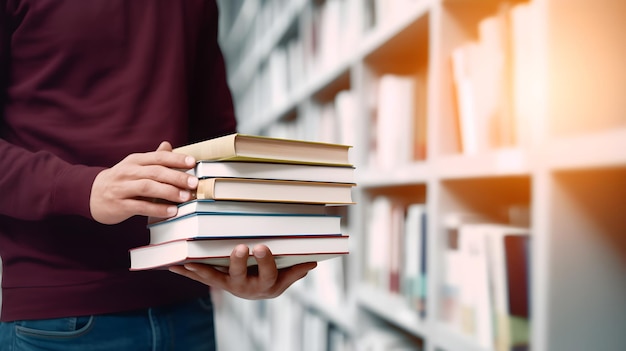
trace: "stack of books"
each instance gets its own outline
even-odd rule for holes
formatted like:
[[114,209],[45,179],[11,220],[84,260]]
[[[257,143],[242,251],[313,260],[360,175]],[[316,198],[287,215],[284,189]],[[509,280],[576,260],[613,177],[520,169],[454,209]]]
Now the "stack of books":
[[[259,244],[265,244],[274,255],[278,269],[300,263],[318,261],[349,254],[348,235],[341,234],[341,216],[327,214],[327,207],[353,204],[352,189],[355,185],[354,168],[347,156],[351,146],[291,139],[273,138],[235,133],[178,148],[174,152],[193,156],[198,161],[196,167],[189,172],[200,178],[194,200],[180,204],[176,216],[168,219],[149,218],[150,244],[130,250],[131,270],[157,269],[189,262],[200,262],[217,266],[228,266],[231,252],[239,244],[246,244],[250,249]],[[252,255],[247,264],[257,264]]]

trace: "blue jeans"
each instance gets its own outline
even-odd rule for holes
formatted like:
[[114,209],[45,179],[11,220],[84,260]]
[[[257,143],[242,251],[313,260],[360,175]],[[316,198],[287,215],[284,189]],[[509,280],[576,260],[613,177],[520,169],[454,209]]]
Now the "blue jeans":
[[135,351],[168,351],[172,350],[197,351],[212,351],[216,350],[213,309],[210,297],[204,298],[170,306],[153,308],[125,313],[62,318],[41,320],[30,320],[0,323],[0,351],[116,351],[130,350]]

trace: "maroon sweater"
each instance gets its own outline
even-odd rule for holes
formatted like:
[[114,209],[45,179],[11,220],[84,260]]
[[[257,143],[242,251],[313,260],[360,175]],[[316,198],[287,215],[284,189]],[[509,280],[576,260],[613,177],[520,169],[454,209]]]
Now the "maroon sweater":
[[89,208],[90,190],[95,177],[103,168],[112,166],[131,153],[153,151],[162,140],[169,140],[174,146],[234,132],[236,127],[230,92],[226,84],[224,63],[217,41],[217,6],[212,0],[0,0],[0,75],[2,112],[0,116],[0,254],[3,264],[1,321],[117,312],[169,303],[208,294],[206,286],[167,271],[130,272],[128,249],[149,243],[146,219],[138,216],[117,225],[102,225],[92,219]]

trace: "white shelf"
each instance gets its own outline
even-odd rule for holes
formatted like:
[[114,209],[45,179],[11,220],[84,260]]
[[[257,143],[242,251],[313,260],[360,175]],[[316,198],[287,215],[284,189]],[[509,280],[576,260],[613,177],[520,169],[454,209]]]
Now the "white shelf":
[[325,318],[338,327],[344,332],[350,335],[357,335],[354,324],[354,310],[349,308],[349,305],[346,301],[344,305],[336,306],[330,305],[324,301],[320,301],[316,296],[312,295],[301,286],[288,289],[287,293],[294,297],[294,298],[307,307],[316,311],[325,317]]
[[418,337],[427,337],[431,331],[430,325],[420,317],[417,311],[410,309],[406,301],[402,296],[389,293],[365,284],[360,284],[357,289],[357,302],[365,309],[391,323]]
[[388,42],[416,22],[428,15],[429,12],[436,2],[433,0],[421,0],[413,2],[402,14],[401,17],[393,21],[384,22],[382,25],[375,28],[369,33],[365,37],[358,51],[357,58],[362,59],[378,50]]
[[434,329],[436,331],[433,336],[433,344],[438,348],[448,351],[492,351],[492,350],[479,346],[471,337],[460,332],[443,323],[437,322]]
[[563,137],[550,140],[544,156],[549,167],[554,170],[576,169],[599,168],[603,167],[626,166],[626,127],[595,133],[571,137]]
[[434,162],[435,173],[442,179],[451,179],[502,176],[526,176],[531,174],[532,164],[528,153],[524,150],[520,149],[500,149],[474,155],[454,155],[437,158]]

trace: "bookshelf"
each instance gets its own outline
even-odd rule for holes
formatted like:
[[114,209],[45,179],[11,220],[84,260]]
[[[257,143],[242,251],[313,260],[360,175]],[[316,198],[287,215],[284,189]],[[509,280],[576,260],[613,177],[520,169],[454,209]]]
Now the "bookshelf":
[[[463,272],[447,252],[452,236],[445,224],[451,214],[475,213],[490,222],[520,224],[530,229],[529,291],[530,299],[529,345],[534,350],[617,350],[625,343],[626,309],[626,150],[626,101],[621,96],[626,89],[626,44],[624,40],[626,3],[621,1],[503,0],[255,0],[222,1],[221,38],[242,132],[353,144],[358,185],[353,196],[358,204],[346,209],[344,228],[351,236],[351,255],[297,283],[282,296],[268,301],[243,301],[216,291],[218,333],[223,349],[260,350],[409,350],[481,351],[500,350],[496,342],[489,343],[450,320],[449,284]],[[392,229],[376,237],[371,228],[394,222],[393,214],[381,219],[376,208],[407,208],[412,204],[422,204],[426,213],[425,250],[426,267],[421,308],[409,305],[404,292],[372,272],[372,240],[392,253],[399,239]],[[467,76],[453,70],[454,57],[470,58]],[[484,58],[491,66],[477,65],[472,57]],[[498,31],[498,18],[508,21],[504,31]],[[462,101],[474,101],[474,108],[468,110]],[[505,38],[503,42],[494,41],[494,33]],[[393,253],[373,260],[391,260]],[[409,99],[399,97],[410,90]],[[504,45],[494,52],[494,43]]]

